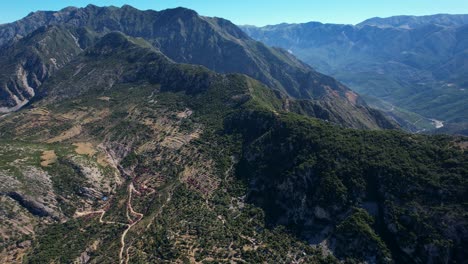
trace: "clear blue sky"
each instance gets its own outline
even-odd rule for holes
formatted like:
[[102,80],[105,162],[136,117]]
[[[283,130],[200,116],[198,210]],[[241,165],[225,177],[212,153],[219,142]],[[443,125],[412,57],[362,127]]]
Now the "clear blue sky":
[[201,15],[222,17],[230,20],[237,24],[247,24],[258,25],[275,24],[283,22],[294,23],[313,21],[318,21],[326,23],[340,23],[355,24],[368,18],[377,16],[384,17],[396,15],[426,15],[439,13],[468,14],[468,0],[1,0],[0,11],[0,23],[12,22],[25,16],[30,12],[38,10],[58,10],[67,6],[83,7],[90,3],[100,6],[114,5],[119,7],[124,4],[128,4],[140,9],[151,9],[158,10],[181,6],[196,10]]

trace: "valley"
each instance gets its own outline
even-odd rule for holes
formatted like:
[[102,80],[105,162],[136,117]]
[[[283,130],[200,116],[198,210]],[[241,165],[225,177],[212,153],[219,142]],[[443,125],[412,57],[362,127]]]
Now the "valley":
[[[370,105],[385,112],[385,107],[379,107],[382,103],[398,106],[402,111],[390,113],[401,126],[412,132],[421,131],[435,133],[465,134],[467,126],[468,100],[466,89],[466,56],[467,52],[466,39],[468,26],[466,15],[441,15],[428,16],[400,16],[385,18],[372,18],[355,25],[325,24],[317,22],[272,25],[259,28],[251,26],[240,27],[252,37],[271,46],[280,47],[291,52],[314,68],[338,79],[365,97]],[[413,124],[412,117],[416,115],[426,117],[425,122]],[[442,120],[449,125],[442,129],[440,122],[430,122],[430,119]]]

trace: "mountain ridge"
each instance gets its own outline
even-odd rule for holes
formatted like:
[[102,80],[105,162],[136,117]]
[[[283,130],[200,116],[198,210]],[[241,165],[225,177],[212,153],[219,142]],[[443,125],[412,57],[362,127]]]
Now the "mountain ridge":
[[[107,30],[106,21],[92,21],[91,16],[104,16],[110,12],[117,12],[116,15],[121,15],[125,14],[127,21],[130,14],[137,16],[141,14],[145,19],[162,21],[162,25],[157,25],[157,28],[164,28],[166,24],[172,30],[181,30],[181,35],[176,37],[182,42],[174,48],[170,45],[174,41],[157,34],[164,34],[167,32],[154,32],[150,33],[150,42],[175,61],[206,65],[210,69],[223,72],[243,72],[245,67],[238,67],[234,65],[232,69],[228,68],[224,69],[220,61],[206,60],[201,55],[196,53],[204,52],[201,47],[193,47],[195,55],[186,55],[179,47],[185,44],[190,47],[188,40],[183,28],[171,22],[172,18],[179,18],[184,19],[187,27],[194,27],[187,32],[193,32],[203,30],[210,30],[209,34],[218,33],[213,26],[219,26],[215,23],[219,22],[223,24],[223,31],[219,32],[223,34],[220,40],[214,40],[223,42],[225,37],[230,37],[235,40],[251,40],[247,36],[233,24],[225,20],[200,17],[195,11],[184,8],[169,9],[161,11],[140,11],[136,9],[126,9],[98,7],[93,5],[90,5],[84,8],[75,9],[71,12],[58,12],[47,15],[57,19],[46,20],[41,24],[51,24],[63,22],[77,26],[86,26],[95,28],[99,32],[107,32],[110,30],[117,30],[134,37],[141,37],[145,32],[137,31],[128,33],[125,29],[126,24],[119,25],[110,23],[111,28]],[[284,89],[278,81],[273,79],[268,79],[269,72],[258,74],[262,71],[270,71],[265,69],[256,69],[247,73],[254,78],[258,77],[271,86]],[[203,36],[192,35],[194,43],[204,43]],[[296,66],[300,66],[303,70],[310,71],[307,66],[296,61],[292,63]],[[265,65],[265,63],[262,58],[250,58],[251,54],[245,54],[246,58],[256,60]],[[240,43],[243,45],[250,45],[250,49],[255,48],[256,43]],[[238,52],[251,52],[243,49]],[[206,51],[214,50],[210,46]],[[195,18],[197,25],[192,25]],[[157,42],[164,40],[167,44]],[[235,46],[231,48],[237,49],[242,48]],[[149,22],[150,26],[157,22]],[[210,26],[203,25],[206,21]],[[2,31],[7,31],[11,28],[7,28]],[[187,53],[191,52],[189,47]],[[229,36],[232,32],[235,35]],[[270,57],[271,52],[267,51]],[[292,57],[288,58],[291,62]],[[299,95],[296,90],[296,95]]]
[[421,16],[407,15],[396,16],[386,17],[377,17],[371,18],[357,24],[355,26],[361,27],[366,26],[389,27],[394,27],[407,28],[409,29],[422,26],[428,24],[436,24],[442,26],[460,26],[468,24],[468,14],[435,14],[433,15],[425,15]]
[[[26,32],[34,27],[29,20],[42,20],[33,25],[59,25],[77,28],[86,28],[95,38],[114,31],[119,31],[133,38],[141,38],[175,62],[201,65],[220,73],[242,73],[262,82],[271,88],[279,90],[295,99],[321,100],[335,102],[327,105],[331,111],[343,116],[347,115],[346,119],[351,120],[348,111],[363,121],[345,121],[347,125],[354,122],[356,127],[363,127],[376,128],[380,126],[373,119],[382,119],[384,116],[374,115],[375,111],[366,110],[367,106],[359,96],[348,88],[332,78],[319,73],[293,56],[283,49],[270,48],[252,39],[235,25],[228,21],[220,18],[201,17],[195,11],[184,8],[169,9],[161,11],[141,11],[129,6],[121,8],[113,7],[109,8],[90,5],[84,8],[67,8],[55,13],[45,12],[37,12],[14,24],[0,27],[0,40],[7,32]],[[6,106],[15,108],[14,101],[7,97]]]

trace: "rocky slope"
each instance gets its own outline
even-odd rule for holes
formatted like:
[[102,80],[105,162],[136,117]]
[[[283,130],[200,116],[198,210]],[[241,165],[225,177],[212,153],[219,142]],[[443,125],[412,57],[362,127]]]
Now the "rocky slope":
[[84,29],[77,29],[61,27],[56,27],[50,28],[42,27],[26,37],[12,43],[0,50],[0,68],[2,71],[0,78],[0,112],[8,112],[17,110],[29,102],[36,94],[37,90],[47,78],[51,76],[54,72],[68,63],[85,48],[90,38],[89,33]]

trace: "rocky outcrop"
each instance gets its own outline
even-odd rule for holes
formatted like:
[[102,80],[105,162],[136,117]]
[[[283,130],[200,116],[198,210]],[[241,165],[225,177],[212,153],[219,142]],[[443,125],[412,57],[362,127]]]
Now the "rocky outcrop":
[[20,40],[14,42],[0,50],[0,68],[3,73],[0,77],[0,112],[9,112],[18,110],[25,105],[39,93],[38,88],[56,71],[65,65],[83,50],[77,39],[85,35],[83,31],[75,30],[70,30],[63,27],[52,26],[40,28],[30,35]]
[[56,212],[51,208],[46,205],[42,202],[37,199],[37,198],[22,194],[18,192],[11,192],[7,194],[7,195],[18,202],[24,207],[32,214],[36,216],[43,217],[50,217],[54,219],[55,220],[59,220],[60,218],[60,214]]

